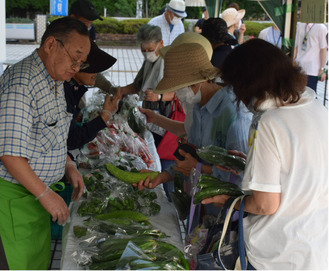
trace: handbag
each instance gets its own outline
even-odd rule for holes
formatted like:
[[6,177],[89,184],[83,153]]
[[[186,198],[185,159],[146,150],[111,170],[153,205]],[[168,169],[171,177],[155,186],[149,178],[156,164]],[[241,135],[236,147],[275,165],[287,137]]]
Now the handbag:
[[[227,208],[224,206],[218,217],[217,222],[209,232],[207,240],[204,249],[202,249],[197,257],[197,264],[196,269],[203,270],[246,270],[247,263],[245,254],[243,230],[244,204],[244,195],[233,199],[229,201],[230,205],[227,214],[225,215]],[[240,198],[241,200],[238,223],[232,222],[232,217],[235,204]],[[216,250],[212,250],[212,246],[216,237],[220,237],[219,238]],[[214,228],[220,228],[219,232],[214,234]],[[221,219],[225,217],[224,221]]]
[[[175,160],[175,158],[174,153],[178,146],[177,140],[177,136],[168,131],[167,130],[157,148],[158,156],[159,154],[160,159],[171,160]],[[175,94],[173,101],[171,109],[171,115],[170,119],[178,121],[184,122],[185,118],[185,114],[181,105],[178,99]]]

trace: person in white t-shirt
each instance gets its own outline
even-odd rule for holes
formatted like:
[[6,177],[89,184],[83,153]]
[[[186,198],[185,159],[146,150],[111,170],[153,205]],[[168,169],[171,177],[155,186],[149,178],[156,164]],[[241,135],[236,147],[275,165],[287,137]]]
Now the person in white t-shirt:
[[[249,133],[249,149],[241,188],[248,194],[245,200],[245,212],[250,213],[244,220],[244,237],[249,269],[280,270],[328,269],[328,111],[315,97],[315,92],[306,86],[307,79],[298,65],[293,66],[289,57],[276,47],[262,39],[252,39],[234,49],[226,58],[222,70],[222,78],[224,82],[232,85],[238,102],[245,104],[254,114]],[[213,203],[222,206],[229,197],[225,194],[202,200],[203,204]],[[239,209],[240,201],[234,208]]]
[[164,13],[151,19],[147,24],[155,25],[160,27],[162,32],[163,45],[166,46],[170,45],[177,36],[185,32],[184,24],[181,19],[186,17],[187,15],[185,11],[186,8],[184,0],[171,0],[166,6]]
[[303,68],[303,70],[308,77],[308,81],[307,86],[311,87],[316,93],[317,84],[318,80],[323,81],[326,79],[326,67],[325,69],[326,62],[327,40],[327,35],[328,31],[326,26],[324,24],[312,23],[300,23],[300,21],[297,25],[294,56],[295,62]]

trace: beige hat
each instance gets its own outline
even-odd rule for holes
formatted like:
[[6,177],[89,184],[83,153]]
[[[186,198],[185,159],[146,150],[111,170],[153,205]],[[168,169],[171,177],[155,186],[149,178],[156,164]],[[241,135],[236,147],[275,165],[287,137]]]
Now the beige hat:
[[154,93],[161,94],[173,91],[191,85],[213,79],[219,74],[219,70],[211,64],[207,53],[203,46],[197,43],[186,43],[170,48],[167,52],[164,58],[164,75],[154,91]]
[[245,14],[245,10],[243,9],[237,10],[234,8],[228,8],[222,12],[221,17],[221,18],[225,20],[227,24],[227,27],[229,27],[237,23],[243,18]]
[[164,58],[168,50],[173,47],[186,43],[197,43],[203,46],[203,47],[206,51],[209,61],[212,57],[213,51],[211,44],[208,40],[208,39],[199,34],[195,32],[184,32],[175,38],[171,45],[163,47],[159,51],[160,56]]

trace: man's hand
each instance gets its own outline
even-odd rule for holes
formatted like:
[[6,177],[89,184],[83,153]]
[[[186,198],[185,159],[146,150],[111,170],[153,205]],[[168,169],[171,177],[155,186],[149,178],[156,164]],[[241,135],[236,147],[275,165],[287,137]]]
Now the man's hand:
[[75,165],[71,164],[68,164],[66,167],[65,174],[67,178],[70,182],[73,188],[72,200],[76,201],[79,200],[83,193],[84,189],[84,185],[83,178],[81,174],[78,170]]
[[178,149],[179,152],[185,159],[182,161],[178,159],[175,159],[176,165],[173,169],[181,173],[186,176],[190,176],[190,175],[192,168],[196,168],[197,162],[197,160],[190,154],[186,152],[181,149]]
[[49,212],[52,217],[52,221],[54,222],[57,220],[58,225],[63,225],[66,221],[68,219],[69,213],[68,207],[63,198],[56,193],[52,190],[48,188],[38,198],[38,199],[41,205]]

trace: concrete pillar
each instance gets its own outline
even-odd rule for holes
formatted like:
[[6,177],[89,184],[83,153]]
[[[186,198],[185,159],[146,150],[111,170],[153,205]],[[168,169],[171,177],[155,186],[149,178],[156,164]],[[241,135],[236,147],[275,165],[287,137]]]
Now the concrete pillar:
[[47,15],[36,15],[36,20],[35,18],[36,26],[36,39],[37,43],[41,43],[41,39],[46,29],[47,25]]

